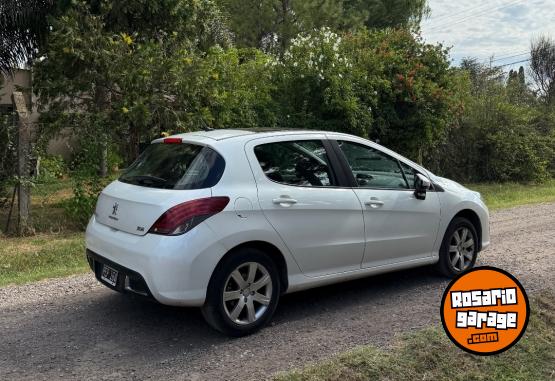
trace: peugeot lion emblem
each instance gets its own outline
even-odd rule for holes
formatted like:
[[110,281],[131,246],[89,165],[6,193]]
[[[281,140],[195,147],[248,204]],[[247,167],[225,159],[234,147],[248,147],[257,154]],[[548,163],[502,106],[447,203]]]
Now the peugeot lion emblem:
[[117,215],[117,211],[118,211],[119,204],[116,202],[115,204],[114,202],[113,208],[112,215],[115,216]]

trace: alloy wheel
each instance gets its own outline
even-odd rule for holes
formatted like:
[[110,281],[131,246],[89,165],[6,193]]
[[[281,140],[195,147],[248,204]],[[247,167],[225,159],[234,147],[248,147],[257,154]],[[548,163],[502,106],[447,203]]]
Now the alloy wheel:
[[449,259],[454,271],[461,272],[469,268],[473,260],[475,252],[475,244],[473,235],[468,227],[461,227],[455,231],[451,237],[449,248]]
[[272,280],[268,271],[262,264],[254,262],[248,262],[240,265],[230,274],[225,283],[223,295],[223,305],[228,318],[237,324],[244,325],[253,323],[262,317],[267,310],[271,300],[273,289]]

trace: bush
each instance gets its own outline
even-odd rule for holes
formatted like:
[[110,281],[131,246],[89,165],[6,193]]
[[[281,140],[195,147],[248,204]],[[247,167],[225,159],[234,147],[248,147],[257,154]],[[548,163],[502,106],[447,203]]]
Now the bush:
[[50,183],[63,178],[67,174],[68,170],[67,166],[64,160],[61,156],[57,155],[48,155],[41,158],[39,170],[38,182],[43,183]]
[[274,78],[276,85],[276,98],[281,109],[279,124],[284,127],[302,129],[320,129],[344,132],[367,137],[372,123],[372,105],[364,102],[357,92],[358,73],[354,70],[352,61],[346,54],[342,38],[327,27],[308,33],[299,35],[291,41],[291,45],[282,58],[271,63],[275,69]]
[[73,197],[63,203],[64,209],[69,218],[81,228],[86,228],[89,220],[95,210],[97,200],[100,193],[110,180],[108,179],[102,179],[95,177],[89,178],[75,178],[73,184]]
[[458,81],[456,70],[450,67],[448,50],[441,45],[426,44],[418,35],[403,29],[386,29],[384,30],[362,31],[345,37],[346,55],[353,64],[353,71],[357,77],[354,84],[358,97],[372,113],[372,124],[369,137],[416,161],[420,161],[424,152],[433,148],[441,141],[445,131],[459,113],[461,101],[457,87]]
[[[78,178],[90,178],[98,176],[100,168],[100,162],[99,158],[101,154],[101,150],[100,147],[93,145],[89,142],[84,144],[79,144],[82,148],[74,155],[70,164],[70,168],[72,175]],[[117,147],[114,145],[108,148],[107,162],[108,166],[108,173],[111,174],[115,173],[119,168],[123,161],[121,157],[117,151]]]
[[525,127],[518,131],[511,131],[509,134],[504,131],[498,131],[488,137],[492,152],[493,153],[490,164],[491,170],[489,177],[498,181],[527,181],[542,182],[550,178],[549,168],[550,160],[553,156],[553,150],[548,139],[532,131],[528,131]]
[[439,145],[438,149],[428,153],[426,163],[437,174],[463,182],[502,182],[506,181],[541,182],[552,176],[555,160],[555,120],[534,96],[532,91],[522,83],[517,98],[510,80],[506,81],[502,69],[485,67],[474,61],[465,61],[459,77],[460,94],[464,102],[464,111],[446,132],[443,143]]

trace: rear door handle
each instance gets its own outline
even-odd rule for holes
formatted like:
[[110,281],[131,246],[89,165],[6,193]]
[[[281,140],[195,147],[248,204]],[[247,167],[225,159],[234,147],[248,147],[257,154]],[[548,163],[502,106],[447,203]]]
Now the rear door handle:
[[376,198],[372,198],[364,204],[373,208],[378,208],[384,205],[384,202]]
[[297,203],[297,200],[287,196],[281,196],[277,198],[275,198],[271,201],[275,204],[283,206],[290,206]]

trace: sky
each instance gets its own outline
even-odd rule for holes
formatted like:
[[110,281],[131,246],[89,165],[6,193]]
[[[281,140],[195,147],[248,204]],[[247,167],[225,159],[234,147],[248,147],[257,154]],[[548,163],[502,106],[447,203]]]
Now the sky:
[[[431,9],[431,15],[421,23],[422,35],[427,42],[434,43],[440,43],[452,47],[450,54],[454,65],[458,64],[463,57],[474,57],[487,64],[493,56],[493,65],[503,65],[528,59],[531,41],[541,35],[548,35],[555,38],[555,0],[428,0],[428,4]],[[504,66],[505,70],[517,68],[521,65],[527,66],[527,62]]]

